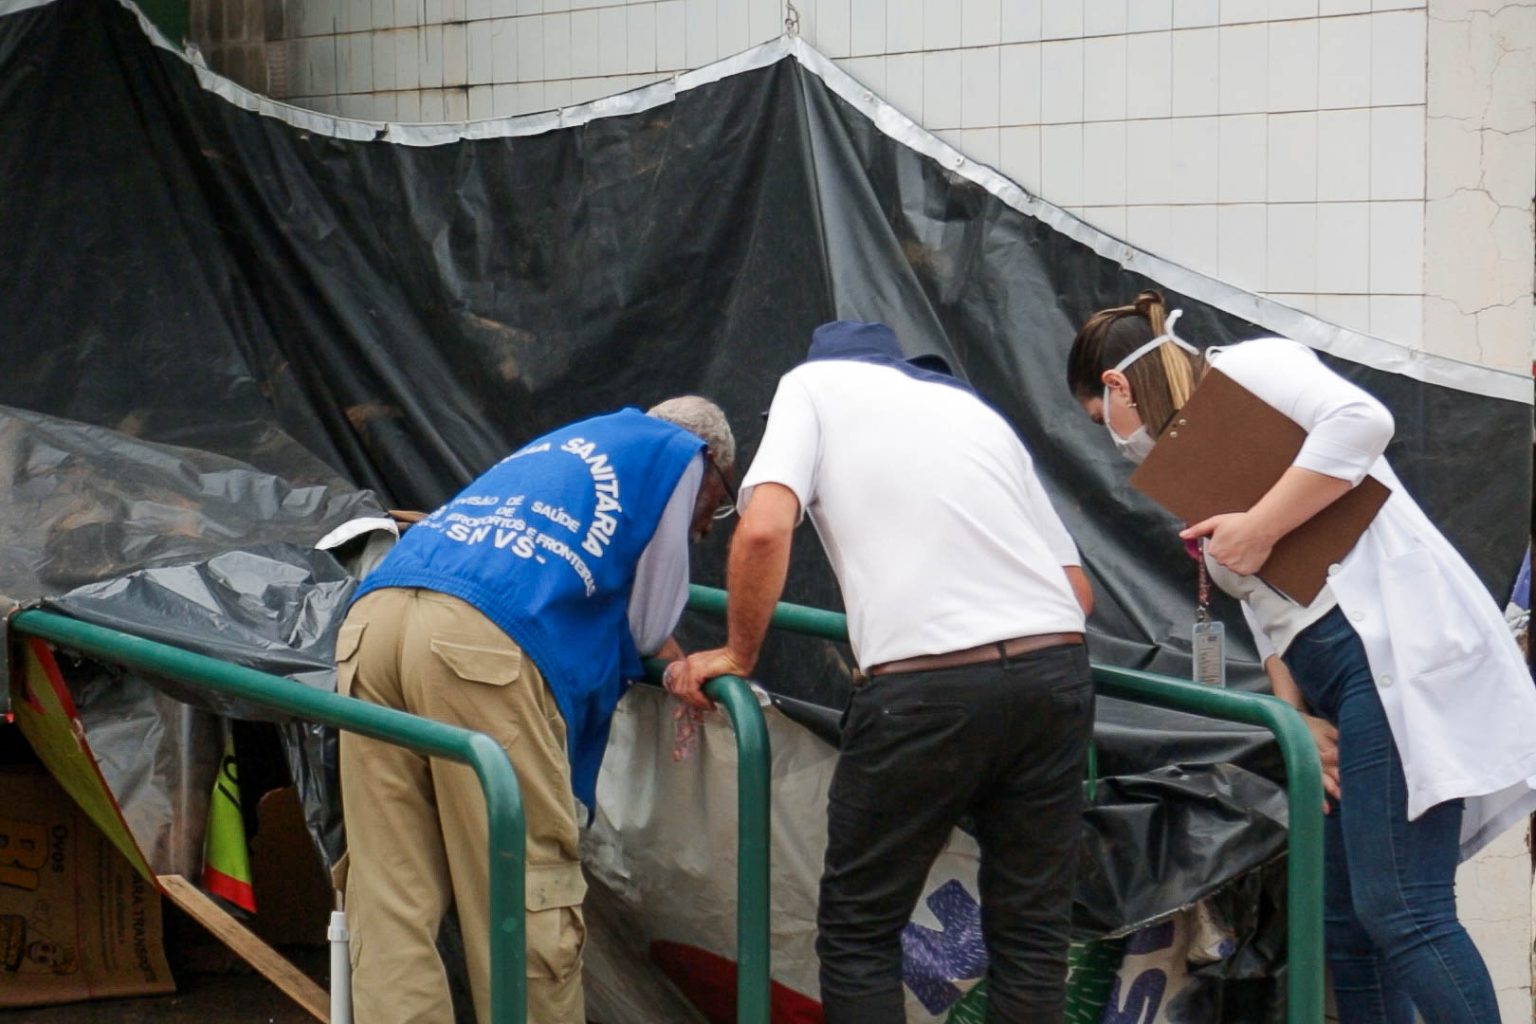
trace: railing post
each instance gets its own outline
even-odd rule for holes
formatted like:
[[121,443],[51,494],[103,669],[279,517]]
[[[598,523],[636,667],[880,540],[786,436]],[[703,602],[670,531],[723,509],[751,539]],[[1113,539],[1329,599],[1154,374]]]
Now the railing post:
[[486,799],[489,849],[489,956],[491,965],[508,964],[511,969],[492,969],[490,981],[490,1020],[525,1024],[527,1003],[525,958],[526,954],[525,915],[525,821],[515,774],[498,769],[498,764],[511,767],[507,753],[497,742],[483,733],[472,733],[469,740],[470,762],[480,782]]
[[738,750],[738,938],[737,1021],[741,1024],[769,1024],[771,1004],[769,887],[770,857],[771,758],[770,743],[760,706],[748,683],[736,676],[721,676],[705,684],[706,694],[725,706],[733,724]]
[[1290,1024],[1321,1024],[1324,1018],[1323,848],[1322,811],[1324,798],[1320,760],[1309,730],[1293,707],[1272,696],[1220,689],[1133,670],[1095,666],[1094,675],[1098,693],[1136,702],[1264,727],[1274,735],[1285,763],[1288,810],[1287,911],[1287,1019]]
[[[740,1024],[769,1024],[771,1013],[770,837],[771,833],[771,744],[761,707],[749,683],[736,676],[720,676],[705,683],[705,695],[724,705],[733,727],[738,754],[737,989],[737,1019]],[[652,658],[647,662],[648,682],[660,687],[666,663]]]

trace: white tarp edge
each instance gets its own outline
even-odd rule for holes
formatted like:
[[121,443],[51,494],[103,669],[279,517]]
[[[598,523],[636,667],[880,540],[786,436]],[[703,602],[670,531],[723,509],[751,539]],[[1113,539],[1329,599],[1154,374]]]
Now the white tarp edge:
[[[154,44],[181,56],[194,65],[201,85],[238,106],[318,134],[359,141],[378,139],[407,145],[430,146],[463,140],[534,135],[604,117],[632,114],[668,103],[679,93],[792,56],[838,95],[864,113],[884,134],[940,162],[952,172],[980,186],[1012,208],[1039,219],[1104,256],[1160,284],[1287,337],[1342,358],[1438,386],[1530,405],[1536,401],[1530,376],[1448,358],[1354,331],[1176,264],[1117,239],[1021,188],[994,168],[969,159],[879,97],[798,36],[784,36],[702,67],[639,89],[550,112],[449,124],[411,124],[354,120],[306,110],[259,95],[211,71],[167,40],[130,0],[118,0],[135,13]],[[19,12],[54,0],[0,0],[0,16]]]

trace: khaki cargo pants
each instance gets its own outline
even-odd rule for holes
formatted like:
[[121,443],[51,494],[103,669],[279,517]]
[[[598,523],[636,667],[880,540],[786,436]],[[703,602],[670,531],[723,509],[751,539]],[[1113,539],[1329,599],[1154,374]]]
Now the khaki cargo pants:
[[[343,694],[487,733],[507,749],[519,781],[527,825],[527,962],[528,1020],[537,1024],[583,1024],[581,960],[586,931],[580,906],[585,893],[563,718],[538,668],[505,633],[464,601],[430,590],[391,588],[369,593],[352,608],[337,635],[338,689]],[[457,904],[477,1020],[488,1019],[490,971],[489,948],[487,820],[482,792],[471,767],[422,757],[398,747],[343,731],[340,742],[340,766],[349,866],[346,888],[355,1019],[361,1024],[452,1024],[453,1014],[445,970],[434,943],[450,899]]]

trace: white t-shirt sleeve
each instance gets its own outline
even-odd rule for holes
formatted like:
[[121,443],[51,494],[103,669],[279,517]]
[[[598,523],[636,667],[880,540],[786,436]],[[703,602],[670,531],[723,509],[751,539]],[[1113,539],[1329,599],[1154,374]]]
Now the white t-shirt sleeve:
[[777,483],[790,489],[799,500],[801,520],[815,497],[817,468],[821,449],[821,429],[815,405],[809,393],[792,373],[781,379],[771,406],[764,434],[755,457],[740,486],[737,503],[739,511],[745,511],[756,486],[763,483]]
[[689,569],[688,541],[693,512],[703,480],[705,461],[702,451],[684,471],[666,505],[654,534],[640,556],[628,606],[629,628],[636,647],[642,654],[649,655],[660,649],[675,628],[688,597]]
[[1396,428],[1391,414],[1380,401],[1323,365],[1312,350],[1299,343],[1281,338],[1267,338],[1243,343],[1220,351],[1211,365],[1306,429],[1308,435],[1293,465],[1358,484],[1385,450]]
[[1052,504],[1047,493],[1034,470],[1032,460],[1026,448],[1020,442],[1018,450],[1022,466],[1021,478],[1023,482],[1025,505],[1030,522],[1044,541],[1053,558],[1062,566],[1081,566],[1081,558],[1074,541]]

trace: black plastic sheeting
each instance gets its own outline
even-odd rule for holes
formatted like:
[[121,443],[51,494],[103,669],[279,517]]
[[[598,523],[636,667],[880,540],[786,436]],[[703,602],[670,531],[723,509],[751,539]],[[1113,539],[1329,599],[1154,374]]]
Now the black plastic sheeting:
[[[286,677],[326,691],[335,691],[334,640],[356,582],[328,552],[274,544],[225,552],[200,563],[142,569],[123,578],[87,585],[45,603],[75,618]],[[186,704],[230,718],[276,723],[290,776],[298,790],[308,828],[328,864],[334,864],[346,847],[342,832],[336,735],[332,730],[163,678],[151,678],[156,689]],[[88,701],[81,708],[88,739],[99,754],[108,735],[99,728],[93,730]],[[214,781],[204,761],[208,787]]]
[[78,711],[79,720],[106,785],[116,799],[128,827],[154,874],[178,874],[195,879],[202,876],[203,842],[212,790],[225,747],[223,728],[216,715],[176,700],[134,673],[59,651],[55,658]]
[[[1284,849],[1288,810],[1279,751],[1264,731],[1102,697],[1097,700],[1094,739],[1098,755],[1097,791],[1085,812],[1073,918],[1074,934],[1082,939],[1127,933],[1218,891],[1232,880],[1261,868]],[[839,740],[839,713],[819,705],[774,694],[772,703],[784,714],[835,746]]]
[[[290,440],[271,430],[260,441],[276,462],[286,464],[289,475],[277,476],[223,455],[150,442],[117,431],[16,408],[0,409],[0,599],[20,603],[122,576],[139,569],[190,564],[241,547],[296,543],[308,548],[335,527],[356,518],[384,515],[377,498],[347,483]],[[255,581],[232,578],[250,572],[231,562],[224,589],[248,589]],[[5,355],[22,348],[19,338],[6,338]],[[267,578],[263,586],[281,586],[281,578]]]
[[[1064,388],[1065,350],[1084,315],[1152,284],[888,137],[793,59],[721,79],[652,109],[534,135],[419,147],[332,138],[241,109],[199,86],[187,62],[150,46],[131,13],[108,0],[65,0],[0,18],[0,262],[9,272],[0,296],[0,402],[240,460],[266,479],[312,484],[324,464],[395,505],[431,509],[520,442],[573,418],[690,391],[714,396],[732,417],[747,464],[778,377],[800,359],[813,326],[834,316],[886,320],[911,352],[939,351],[1017,426],[1083,552],[1098,595],[1089,644],[1096,660],[1186,675],[1195,573],[1163,514],[1125,488],[1126,468]],[[1144,909],[1170,909],[1278,850],[1279,792],[1273,752],[1257,734],[1128,708],[1101,717],[1098,740],[1108,780],[1104,816],[1102,903],[1088,912],[1105,927],[1137,893],[1152,846],[1169,873]],[[1331,359],[1327,361],[1390,405],[1399,429],[1390,453],[1408,486],[1502,596],[1526,545],[1530,409]],[[72,613],[114,616],[131,628],[263,667],[304,671],[322,656],[341,590],[328,591],[289,655],[283,630],[242,634],[269,590],[257,576],[240,600],[169,617],[180,576],[164,574],[171,552],[117,558],[113,533],[138,523],[138,508],[107,495],[96,530],[118,575],[155,568],[67,602]],[[829,644],[783,638],[767,654],[761,675],[786,697],[837,709],[848,694],[846,659]],[[207,519],[233,518],[214,543],[179,556],[205,578],[226,551],[313,540],[270,536],[238,500]],[[785,599],[836,608],[839,594],[812,534],[800,534]],[[1171,291],[1183,336],[1213,345],[1268,332]],[[113,574],[43,580],[35,556],[0,563],[0,591],[29,599]],[[1258,684],[1252,649],[1234,606],[1222,603],[1239,684]],[[728,530],[697,552],[695,579],[721,580]],[[309,570],[316,591],[339,580],[281,556],[272,585]],[[689,618],[683,640],[706,644],[718,627]],[[22,506],[4,498],[0,530],[10,529]],[[1238,770],[1193,768],[1210,758],[1237,762]],[[1215,807],[1210,826],[1180,816]]]
[[[0,410],[0,564],[0,593],[8,602],[45,605],[77,618],[288,677],[319,689],[334,690],[333,639],[356,582],[330,554],[312,548],[330,530],[354,519],[385,514],[374,496],[348,485],[298,446],[270,430],[262,442],[274,460],[306,475],[308,483],[295,483],[220,455],[144,441],[107,429],[16,409]],[[329,861],[342,851],[334,736],[328,730],[201,690],[85,662],[70,662],[65,673],[93,751],[152,865],[183,874],[195,850],[222,745],[208,739],[209,714],[276,723],[311,833]],[[165,694],[204,713],[184,711]],[[195,817],[196,829],[176,819]]]

